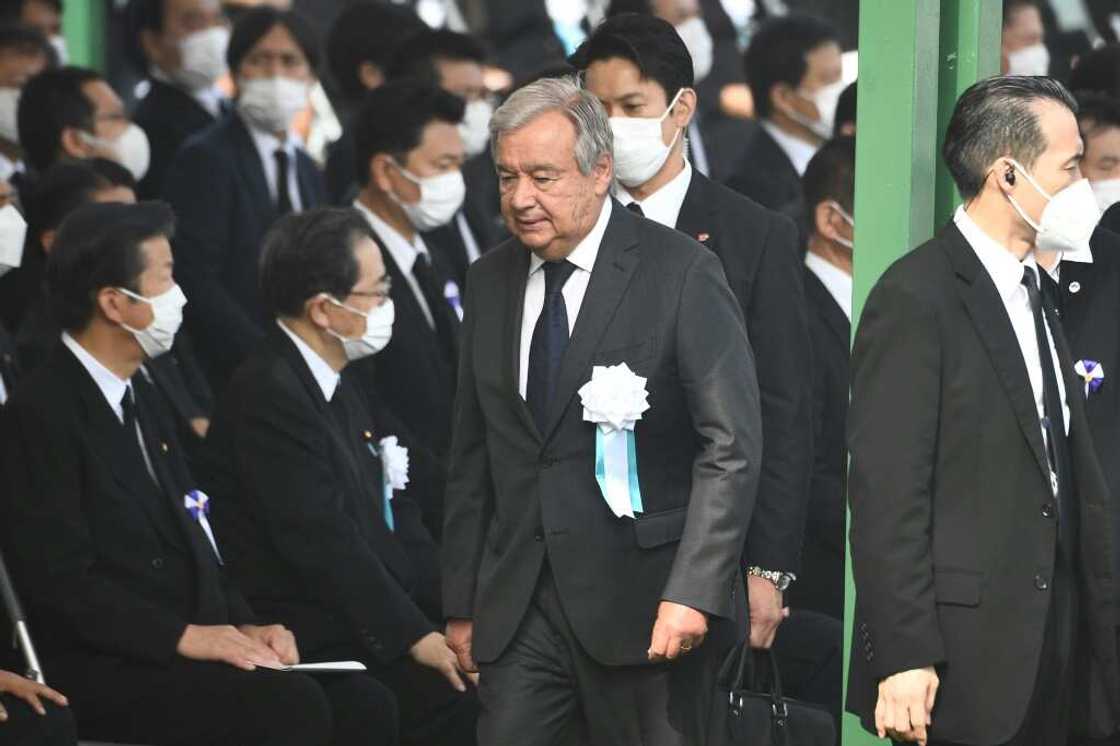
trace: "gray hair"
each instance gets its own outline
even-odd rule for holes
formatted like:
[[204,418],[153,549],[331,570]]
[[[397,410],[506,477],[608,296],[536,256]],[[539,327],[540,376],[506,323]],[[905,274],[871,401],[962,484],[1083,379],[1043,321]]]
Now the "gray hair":
[[589,92],[581,87],[574,75],[555,78],[544,78],[518,89],[494,112],[490,124],[491,148],[496,161],[498,141],[501,135],[522,128],[541,115],[551,111],[558,111],[564,114],[575,127],[577,135],[574,156],[581,174],[587,176],[604,155],[611,155],[613,146],[613,138],[607,114],[599,100]]

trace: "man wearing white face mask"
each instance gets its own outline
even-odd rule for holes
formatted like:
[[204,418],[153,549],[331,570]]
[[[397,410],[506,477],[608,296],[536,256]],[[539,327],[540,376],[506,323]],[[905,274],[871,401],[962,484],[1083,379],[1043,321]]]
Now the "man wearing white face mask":
[[584,86],[604,104],[612,129],[616,198],[634,212],[693,237],[718,255],[741,308],[755,356],[762,401],[762,423],[765,448],[754,518],[746,538],[742,575],[749,588],[752,646],[768,649],[785,614],[782,596],[798,573],[811,465],[811,387],[808,332],[795,229],[791,221],[715,183],[696,171],[684,157],[684,133],[696,109],[692,62],[684,44],[671,24],[649,15],[623,14],[607,19],[569,60],[583,72]]
[[128,12],[130,34],[136,43],[133,52],[138,64],[148,71],[149,89],[134,111],[134,120],[148,135],[152,150],[151,165],[139,188],[140,198],[150,198],[160,194],[165,173],[179,147],[191,136],[213,123],[221,114],[226,102],[215,81],[227,71],[226,57],[229,35],[219,0],[132,0]]
[[1006,0],[1003,5],[1003,16],[1001,54],[1001,67],[1004,74],[1041,76],[1048,74],[1050,65],[1050,55],[1045,42],[1045,31],[1037,0]]
[[[368,220],[380,244],[392,287],[397,319],[394,340],[374,364],[360,363],[357,368],[419,439],[421,444],[441,461],[449,446],[461,310],[460,291],[440,257],[429,249],[421,233],[447,224],[461,208],[465,189],[461,171],[464,151],[458,128],[463,112],[462,100],[438,88],[403,81],[386,84],[371,92],[354,122],[360,193],[354,205]],[[442,529],[441,500],[424,506],[426,523],[436,537]]]
[[46,38],[34,29],[22,26],[0,26],[0,180],[22,181],[25,167],[23,160],[23,151],[19,143],[17,113],[21,91],[26,82],[47,67],[50,62],[52,53]]
[[812,156],[824,141],[832,137],[836,107],[844,86],[841,76],[841,52],[834,29],[816,17],[791,15],[766,22],[753,37],[745,55],[746,73],[761,124],[727,182],[730,187],[766,206],[799,218],[803,214],[800,178]]
[[1089,180],[1101,211],[1105,212],[1113,205],[1120,202],[1120,100],[1103,94],[1089,93],[1079,93],[1077,97],[1079,106],[1078,121],[1085,147],[1085,153],[1081,165],[1082,173]]
[[298,14],[260,6],[242,15],[233,29],[226,56],[238,90],[234,109],[181,148],[164,179],[163,190],[181,222],[174,246],[184,288],[193,299],[186,316],[202,360],[217,391],[270,322],[260,301],[256,275],[262,238],[276,218],[324,203],[323,176],[290,130],[294,116],[305,108],[319,58],[314,32]]

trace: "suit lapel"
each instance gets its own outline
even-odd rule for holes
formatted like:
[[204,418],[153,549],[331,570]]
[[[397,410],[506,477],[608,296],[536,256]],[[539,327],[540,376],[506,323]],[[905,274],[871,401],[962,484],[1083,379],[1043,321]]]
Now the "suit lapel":
[[1045,479],[1049,482],[1050,472],[1045,452],[1037,409],[1023,356],[1005,307],[994,284],[969,245],[955,225],[950,225],[943,234],[942,241],[958,274],[965,282],[958,289],[971,320],[988,353],[1000,381],[1010,400],[1018,422]]
[[297,181],[300,192],[302,210],[307,210],[319,206],[321,199],[321,195],[315,180],[314,166],[308,162],[307,157],[297,146],[296,151],[295,166],[297,170]]
[[257,206],[261,212],[261,216],[269,226],[277,217],[276,206],[267,182],[260,154],[248,130],[238,114],[231,113],[227,124],[230,128],[238,170],[246,179],[251,190],[250,203]]
[[555,393],[551,404],[547,430],[543,435],[546,441],[557,426],[570,400],[582,384],[586,382],[593,353],[624,295],[639,260],[636,228],[638,219],[617,203],[613,203],[610,221],[602,240],[587,290],[580,309],[572,335],[560,365]]
[[508,373],[507,392],[524,425],[539,440],[541,436],[526,402],[520,393],[521,330],[523,321],[524,302],[530,263],[530,251],[525,247],[518,244],[510,255],[507,272],[508,303],[506,317],[508,325],[506,332],[507,361],[510,363],[502,368]]
[[711,194],[711,182],[694,167],[689,186],[679,212],[675,228],[718,254],[718,225],[715,195]]
[[827,328],[846,346],[850,345],[851,329],[849,319],[820,279],[814,272],[806,267],[804,272],[806,296],[809,298],[810,304],[823,319]]

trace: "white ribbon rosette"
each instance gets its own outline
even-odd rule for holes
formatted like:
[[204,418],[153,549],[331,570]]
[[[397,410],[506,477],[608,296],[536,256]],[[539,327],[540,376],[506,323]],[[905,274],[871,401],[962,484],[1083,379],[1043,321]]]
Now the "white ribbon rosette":
[[596,423],[596,478],[608,507],[618,517],[626,516],[632,518],[643,510],[637,473],[636,450],[634,427],[645,411],[649,409],[646,379],[635,374],[625,362],[614,366],[594,366],[592,378],[579,389],[585,421]]
[[[408,449],[400,445],[397,436],[388,436],[379,440],[379,446],[375,454],[380,457],[383,477],[383,513],[385,522],[391,531],[395,531],[395,522],[391,504],[394,490],[404,490],[409,482],[409,460]],[[374,450],[372,444],[367,444],[372,452]]]

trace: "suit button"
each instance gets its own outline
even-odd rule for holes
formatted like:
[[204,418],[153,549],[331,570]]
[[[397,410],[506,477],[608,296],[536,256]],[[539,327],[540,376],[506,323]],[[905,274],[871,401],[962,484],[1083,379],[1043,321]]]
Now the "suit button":
[[1043,591],[1047,590],[1049,586],[1047,579],[1041,575],[1036,575],[1034,579],[1034,583],[1037,590]]
[[160,447],[161,453],[165,455],[169,453],[169,445],[165,442],[161,442]]
[[543,542],[545,538],[543,531],[539,530],[534,534],[534,540],[538,542]]
[[1044,518],[1052,518],[1054,514],[1054,509],[1052,503],[1046,503],[1042,505],[1041,513]]
[[151,565],[154,569],[159,570],[163,568],[164,564],[164,560],[161,558],[155,558],[151,561]]

